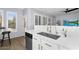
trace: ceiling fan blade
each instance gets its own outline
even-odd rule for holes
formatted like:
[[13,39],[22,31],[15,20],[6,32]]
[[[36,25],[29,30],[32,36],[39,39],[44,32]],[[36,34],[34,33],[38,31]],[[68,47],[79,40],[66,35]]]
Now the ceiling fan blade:
[[79,9],[79,8],[67,9],[69,8],[65,9],[65,11],[60,11],[63,12],[67,13],[73,11],[74,11],[78,9]]
[[79,9],[79,8],[75,8],[68,10],[67,8],[65,12],[69,12],[74,11],[78,9]]
[[69,11],[74,11],[78,9],[79,9],[79,8],[74,8],[70,10],[67,11],[71,12]]

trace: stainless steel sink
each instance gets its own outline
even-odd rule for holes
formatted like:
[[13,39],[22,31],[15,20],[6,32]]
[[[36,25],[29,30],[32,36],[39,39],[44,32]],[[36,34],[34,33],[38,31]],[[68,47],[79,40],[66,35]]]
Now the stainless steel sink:
[[41,33],[36,33],[38,34],[51,38],[56,40],[61,36],[57,35],[56,35],[44,32],[39,32]]

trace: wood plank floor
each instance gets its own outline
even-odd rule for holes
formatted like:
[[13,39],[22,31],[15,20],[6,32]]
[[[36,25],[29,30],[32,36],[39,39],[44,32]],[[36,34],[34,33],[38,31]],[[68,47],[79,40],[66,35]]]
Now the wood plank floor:
[[0,50],[25,50],[25,38],[23,37],[17,37],[19,38],[15,38],[11,39],[11,45],[10,45],[8,40],[5,40],[4,43],[3,47],[0,47]]

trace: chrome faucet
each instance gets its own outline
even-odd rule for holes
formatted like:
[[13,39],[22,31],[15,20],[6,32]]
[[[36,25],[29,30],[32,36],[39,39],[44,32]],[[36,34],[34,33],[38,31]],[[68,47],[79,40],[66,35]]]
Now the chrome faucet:
[[63,33],[66,38],[67,36],[67,29],[66,31],[63,27],[62,31],[65,33]]
[[56,27],[55,25],[55,33],[58,34]]
[[49,27],[47,27],[47,31],[51,33],[51,26]]

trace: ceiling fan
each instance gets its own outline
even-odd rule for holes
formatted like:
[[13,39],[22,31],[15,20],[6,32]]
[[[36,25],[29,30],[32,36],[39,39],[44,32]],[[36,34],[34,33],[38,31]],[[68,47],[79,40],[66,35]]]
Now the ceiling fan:
[[75,8],[71,9],[68,8],[64,11],[63,12],[67,13],[73,11],[78,10],[79,8]]

